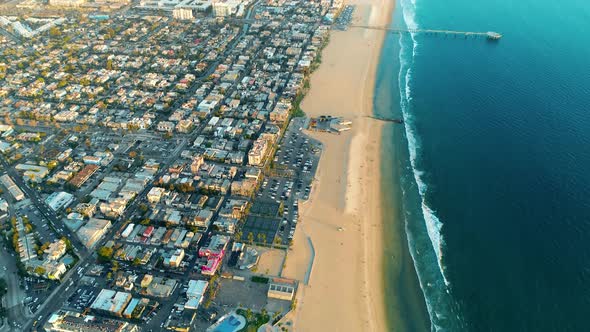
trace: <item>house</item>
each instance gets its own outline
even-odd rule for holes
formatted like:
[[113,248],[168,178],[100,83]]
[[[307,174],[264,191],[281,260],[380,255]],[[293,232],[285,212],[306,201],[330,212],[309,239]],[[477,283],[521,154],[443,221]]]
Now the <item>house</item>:
[[185,252],[183,249],[179,248],[174,251],[169,257],[165,257],[163,263],[165,266],[170,267],[179,267],[181,263],[185,256]]

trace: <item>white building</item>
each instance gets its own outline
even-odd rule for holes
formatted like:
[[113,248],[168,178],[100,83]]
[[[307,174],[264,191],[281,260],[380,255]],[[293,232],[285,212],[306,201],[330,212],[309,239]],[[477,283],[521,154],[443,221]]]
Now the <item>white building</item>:
[[173,11],[177,8],[189,9],[195,12],[206,12],[211,6],[211,0],[140,0],[139,7],[145,9],[164,10]]
[[54,192],[50,196],[49,195],[45,201],[50,208],[55,211],[57,211],[63,208],[67,208],[73,201],[75,197],[71,194],[66,192]]
[[78,7],[86,2],[84,1],[86,0],[49,0],[48,4],[52,6],[67,7]]
[[196,310],[203,300],[206,291],[208,286],[208,281],[202,280],[190,280],[188,286],[187,292],[186,293],[187,297],[187,301],[185,304],[185,309],[191,309]]
[[214,16],[219,17],[226,17],[236,13],[238,8],[243,1],[237,0],[214,0],[212,4]]
[[122,316],[123,311],[132,298],[131,294],[124,292],[120,292],[108,289],[103,289],[89,308],[95,311],[116,316]]
[[173,11],[173,17],[176,19],[185,20],[189,20],[194,19],[193,12],[193,10],[189,8],[176,7]]
[[171,132],[174,130],[175,126],[175,124],[171,122],[167,121],[160,121],[157,126],[157,130],[163,132]]
[[111,226],[111,222],[104,219],[100,219],[92,218],[83,226],[76,232],[81,242],[88,248],[93,248],[98,241],[102,238]]
[[153,204],[160,202],[161,198],[164,194],[166,190],[164,188],[158,187],[152,187],[148,193],[147,196],[148,201]]
[[260,166],[263,164],[268,151],[268,143],[266,139],[260,138],[254,142],[252,148],[248,154],[248,161],[250,165],[256,166]]

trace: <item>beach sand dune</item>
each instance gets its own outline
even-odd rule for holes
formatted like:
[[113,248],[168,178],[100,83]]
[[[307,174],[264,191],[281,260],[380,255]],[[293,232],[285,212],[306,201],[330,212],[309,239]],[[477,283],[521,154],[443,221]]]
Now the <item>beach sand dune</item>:
[[[301,287],[295,317],[295,331],[387,331],[384,303],[381,245],[380,146],[382,123],[366,117],[372,114],[373,107],[372,102],[376,67],[378,63],[384,32],[376,30],[351,29],[347,31],[332,31],[330,43],[324,51],[320,68],[312,75],[310,91],[303,101],[302,108],[310,117],[325,114],[344,117],[353,121],[353,129],[340,135],[313,133],[309,134],[322,142],[324,146],[319,168],[309,201],[300,205],[302,222],[297,227],[293,250],[289,251],[284,276],[300,278],[306,274],[312,254],[308,238],[313,242],[315,257],[309,284]],[[354,23],[376,25],[385,25],[389,23],[394,3],[389,1],[354,0],[349,3],[356,6]]]

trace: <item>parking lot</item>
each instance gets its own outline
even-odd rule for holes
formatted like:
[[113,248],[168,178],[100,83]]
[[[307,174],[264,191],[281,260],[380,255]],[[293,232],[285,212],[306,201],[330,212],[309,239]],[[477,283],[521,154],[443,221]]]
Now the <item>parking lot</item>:
[[[27,203],[28,199],[22,202],[24,203],[18,205],[17,215],[19,215],[28,218],[32,225],[34,225],[36,233],[37,233],[40,243],[44,243],[48,242],[51,243],[58,239],[58,235],[52,231],[47,221],[41,214],[37,208],[32,204]],[[59,232],[59,229],[56,230]]]
[[[278,234],[281,238],[281,243],[285,245],[292,240],[298,220],[298,200],[308,200],[314,176],[318,166],[322,144],[300,132],[305,119],[299,118],[293,120],[289,126],[273,161],[273,169],[277,174],[264,180],[257,197],[257,201],[283,203],[283,207],[278,216],[280,220]],[[291,170],[290,176],[278,176],[283,174],[282,170]],[[247,234],[245,230],[243,235],[246,240]]]
[[265,307],[267,303],[267,297],[268,285],[265,283],[258,283],[250,281],[251,280],[240,281],[228,279],[222,279],[220,289],[215,299],[215,303],[218,307],[225,308],[235,308],[241,305],[252,309],[253,310],[259,310]]
[[343,30],[347,30],[351,22],[352,22],[353,14],[355,7],[356,6],[350,5],[349,5],[344,8],[340,14],[336,19],[334,22],[334,26],[336,29]]
[[69,297],[65,304],[66,308],[73,311],[82,312],[89,307],[91,303],[95,300],[98,293],[98,289],[88,286],[82,286],[77,289],[75,293]]

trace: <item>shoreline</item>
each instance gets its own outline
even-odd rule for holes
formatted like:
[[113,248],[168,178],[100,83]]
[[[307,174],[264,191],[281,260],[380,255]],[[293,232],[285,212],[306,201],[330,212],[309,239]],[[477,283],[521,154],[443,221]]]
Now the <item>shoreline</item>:
[[[374,114],[373,102],[377,70],[379,65],[385,32],[377,30],[351,29],[345,31],[332,31],[330,44],[322,52],[323,63],[311,77],[311,89],[302,102],[302,108],[309,117],[327,114],[344,117],[353,121],[353,129],[341,135],[307,133],[324,145],[310,199],[300,205],[301,223],[296,231],[293,250],[289,254],[284,275],[300,279],[304,272],[309,252],[307,237],[311,238],[316,251],[314,266],[309,285],[300,287],[297,307],[294,313],[294,329],[300,331],[328,330],[343,331],[385,331],[393,328],[386,306],[384,277],[385,271],[383,249],[384,242],[383,227],[384,200],[381,180],[383,123],[367,117]],[[370,25],[390,25],[396,3],[392,0],[353,0],[346,4],[355,5],[354,21]],[[400,315],[393,319],[396,326],[405,326]],[[388,299],[399,294],[387,294]],[[398,247],[408,246],[399,242]]]

